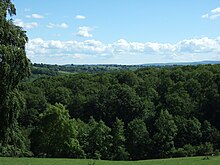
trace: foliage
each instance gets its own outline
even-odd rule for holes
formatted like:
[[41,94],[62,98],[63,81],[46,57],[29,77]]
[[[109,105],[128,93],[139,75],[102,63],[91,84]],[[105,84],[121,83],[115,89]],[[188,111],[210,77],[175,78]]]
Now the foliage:
[[110,154],[109,152],[112,144],[111,143],[112,136],[110,134],[111,129],[107,126],[105,124],[102,120],[97,123],[93,118],[89,123],[90,129],[88,137],[88,142],[87,153],[89,158],[100,159],[110,159]]
[[113,126],[112,131],[112,145],[111,156],[112,154],[111,159],[114,160],[127,160],[129,158],[129,154],[126,150],[125,145],[126,140],[125,136],[124,123],[123,121],[117,118],[116,119],[116,120]]
[[27,37],[24,31],[19,27],[14,25],[12,20],[8,20],[7,18],[16,14],[16,10],[14,5],[12,4],[10,0],[0,0],[0,63],[0,141],[1,155],[19,155],[27,150],[26,146],[24,143],[24,138],[18,124],[17,120],[19,116],[20,111],[24,110],[24,100],[22,96],[17,89],[17,86],[20,81],[29,74],[29,61],[26,56],[25,49],[25,45],[27,41]]
[[47,109],[41,116],[40,122],[38,124],[36,129],[32,133],[32,146],[33,152],[37,155],[43,155],[49,157],[74,157],[76,158],[83,157],[83,150],[82,150],[76,137],[77,137],[77,130],[75,121],[71,119],[69,119],[69,115],[67,111],[62,105],[63,104],[56,104],[53,106],[54,105],[49,105]]
[[209,143],[211,142],[207,142],[204,144],[202,144],[197,147],[197,154],[201,156],[202,155],[211,155],[213,152],[213,144]]
[[[109,159],[118,160],[131,159],[136,160],[140,159],[185,156],[204,155],[207,150],[204,146],[210,143],[213,151],[218,150],[220,146],[220,128],[218,123],[219,111],[219,85],[220,65],[206,65],[202,66],[192,66],[160,68],[149,67],[134,71],[124,71],[115,73],[89,74],[81,73],[77,74],[47,77],[37,79],[32,82],[23,82],[18,86],[23,95],[26,103],[26,109],[21,111],[18,122],[26,129],[32,131],[32,135],[38,130],[42,129],[48,119],[43,119],[41,114],[45,114],[48,109],[48,103],[53,106],[57,103],[62,103],[66,113],[71,115],[65,119],[74,123],[74,139],[78,141],[74,146],[78,146],[79,152],[72,154],[68,153],[62,154],[55,150],[59,150],[51,147],[50,154],[46,154],[47,157],[81,157],[101,159]],[[38,155],[46,152],[42,148],[37,146],[42,143],[37,141],[42,137],[36,136],[32,136],[31,140],[31,151]],[[55,137],[50,134],[46,134],[54,143],[62,138],[58,130]],[[46,128],[52,127],[48,125],[43,132],[49,132]],[[70,130],[68,137],[73,137]],[[203,75],[208,79],[208,83],[205,81]]]
[[129,123],[127,129],[127,140],[126,144],[128,151],[130,154],[131,159],[136,160],[140,159],[144,159],[147,155],[148,150],[148,146],[150,143],[149,134],[145,124],[143,121],[144,120],[137,119],[135,119],[130,122]]
[[161,111],[157,120],[156,118],[155,124],[156,132],[153,137],[153,142],[154,140],[156,150],[159,157],[169,157],[171,153],[174,148],[174,139],[177,133],[177,127],[173,119],[172,114],[171,116],[167,110],[161,110]]

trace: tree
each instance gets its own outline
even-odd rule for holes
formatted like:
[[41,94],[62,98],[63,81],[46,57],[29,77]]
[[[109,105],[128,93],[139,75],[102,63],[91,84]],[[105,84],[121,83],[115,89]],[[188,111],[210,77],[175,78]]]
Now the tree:
[[176,148],[177,147],[182,147],[186,144],[190,144],[194,146],[199,144],[201,140],[202,135],[201,130],[201,124],[198,119],[194,117],[189,119],[185,118],[181,116],[176,116],[175,118],[175,122],[178,128],[177,134],[174,141],[175,141]]
[[139,97],[134,89],[125,84],[121,85],[117,84],[118,85],[113,85],[108,88],[108,89],[100,91],[99,95],[98,93],[98,98],[92,102],[96,104],[95,105],[93,109],[97,110],[91,114],[90,115],[90,116],[94,116],[94,118],[98,118],[99,117],[103,120],[104,120],[107,125],[112,125],[116,117],[120,119],[122,119],[125,124],[126,125],[135,118],[140,117],[138,118],[145,117],[148,109],[148,108],[145,101],[144,103],[140,97]]
[[19,85],[19,89],[22,90],[22,94],[24,95],[25,103],[25,109],[21,111],[19,117],[18,121],[20,125],[26,128],[32,126],[34,126],[39,120],[39,114],[46,110],[47,106],[47,102],[42,88],[37,87],[30,83],[22,83],[20,84]]
[[150,143],[149,134],[145,124],[142,120],[135,118],[137,119],[132,120],[128,125],[127,132],[127,140],[126,145],[131,158],[132,159],[134,160],[145,159],[148,153],[147,152],[148,146]]
[[17,119],[19,115],[19,111],[24,108],[24,101],[22,97],[16,88],[19,82],[25,77],[29,74],[29,61],[26,56],[25,49],[25,45],[28,39],[25,33],[22,28],[14,25],[12,21],[7,19],[9,14],[10,17],[16,14],[16,10],[14,5],[12,4],[10,0],[0,0],[0,61],[0,145],[5,146],[10,145],[18,149],[24,149],[23,139],[20,130],[18,126]]
[[48,102],[53,105],[56,103],[60,103],[64,105],[68,105],[71,99],[70,97],[72,93],[71,93],[70,89],[63,87],[59,87],[55,88],[52,88],[48,89],[47,94],[46,93],[48,100]]
[[160,157],[169,157],[171,153],[171,152],[174,148],[174,139],[177,133],[177,127],[173,119],[172,114],[171,116],[167,110],[161,110],[161,111],[158,118],[155,123],[156,132],[153,138],[154,139],[155,147],[156,152],[157,150],[157,155]]
[[101,119],[98,123],[93,119],[91,119],[89,123],[90,129],[88,137],[88,142],[87,153],[89,157],[89,158],[102,159],[110,159],[110,152],[112,136],[110,135],[111,129],[107,126],[105,124]]
[[113,126],[112,131],[112,150],[111,155],[112,153],[112,159],[115,160],[124,160],[128,159],[129,154],[128,153],[126,150],[125,145],[125,140],[126,142],[124,131],[125,131],[124,128],[124,122],[121,120],[117,118],[116,119],[116,120]]
[[41,119],[37,127],[32,133],[31,138],[32,136],[32,151],[37,155],[43,154],[44,155],[48,157],[72,157],[77,158],[84,157],[84,153],[81,147],[77,138],[77,124],[75,120],[69,118],[69,116],[68,112],[62,104],[56,104],[54,105],[49,105],[49,106],[46,111],[42,114]]
[[128,71],[123,71],[125,72],[121,72],[116,76],[117,78],[119,83],[121,84],[125,84],[129,86],[133,86],[137,85],[139,80],[137,76],[134,72]]
[[179,90],[179,88],[174,89],[175,92],[171,93],[168,93],[165,97],[166,102],[165,104],[165,108],[168,109],[169,113],[175,116],[178,115],[186,117],[186,118],[190,116],[193,112],[195,106],[194,105],[186,91],[182,90]]
[[202,140],[200,140],[204,143],[205,142],[214,143],[212,144],[217,144],[220,140],[219,141],[220,136],[220,132],[214,127],[206,120],[205,120],[201,128],[202,136]]
[[205,156],[212,154],[213,152],[213,144],[209,142],[204,143],[206,144],[202,144],[197,147],[197,155],[202,156],[203,155],[207,155]]
[[185,76],[183,71],[181,67],[177,67],[171,72],[170,76],[172,80],[176,83],[181,81],[185,81],[186,76]]

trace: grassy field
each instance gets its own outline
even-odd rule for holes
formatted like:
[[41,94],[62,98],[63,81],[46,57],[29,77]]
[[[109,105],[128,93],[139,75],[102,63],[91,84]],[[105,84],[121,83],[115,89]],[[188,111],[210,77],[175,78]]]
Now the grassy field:
[[215,156],[217,157],[211,157],[210,156],[208,160],[203,160],[204,157],[181,158],[167,159],[148,160],[142,161],[113,161],[93,160],[71,159],[52,159],[46,158],[48,159],[38,158],[0,158],[0,165],[216,165],[220,164],[220,156]]

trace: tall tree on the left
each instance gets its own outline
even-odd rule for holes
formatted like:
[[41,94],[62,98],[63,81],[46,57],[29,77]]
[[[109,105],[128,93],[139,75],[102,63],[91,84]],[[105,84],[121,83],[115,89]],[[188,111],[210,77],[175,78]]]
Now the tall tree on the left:
[[18,152],[25,148],[24,139],[18,125],[17,120],[19,113],[24,107],[24,100],[17,90],[17,86],[20,81],[29,74],[29,61],[26,56],[25,49],[25,45],[28,39],[25,32],[22,28],[17,26],[13,24],[11,17],[16,14],[16,10],[14,4],[9,0],[0,0],[0,149],[1,155],[14,155],[19,154]]

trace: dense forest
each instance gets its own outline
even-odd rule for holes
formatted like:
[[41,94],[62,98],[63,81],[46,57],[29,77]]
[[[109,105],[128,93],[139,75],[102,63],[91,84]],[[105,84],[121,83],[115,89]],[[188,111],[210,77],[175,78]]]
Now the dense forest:
[[185,156],[202,155],[218,152],[220,145],[220,91],[220,65],[201,65],[197,66],[183,66],[156,68],[152,67],[148,67],[134,71],[126,71],[102,73],[94,74],[82,73],[71,75],[54,76],[36,79],[32,82],[23,82],[19,84],[19,90],[24,98],[26,107],[20,114],[18,121],[20,126],[26,135],[26,149],[35,156],[58,157],[91,158],[103,159],[124,160],[130,159],[134,160],[141,159]]
[[178,157],[200,155],[219,154],[220,142],[220,65],[175,66],[171,67],[145,67],[139,68],[125,69],[115,71],[104,66],[105,70],[99,68],[97,72],[92,68],[71,70],[75,67],[61,67],[67,70],[62,70],[57,66],[48,66],[47,70],[36,64],[32,66],[26,56],[25,45],[28,39],[25,32],[19,27],[14,25],[8,17],[16,14],[15,6],[8,0],[0,0],[0,127],[0,156],[18,156],[51,157],[85,158],[119,160],[134,160],[156,158]]

